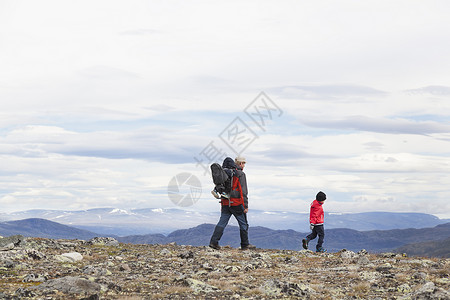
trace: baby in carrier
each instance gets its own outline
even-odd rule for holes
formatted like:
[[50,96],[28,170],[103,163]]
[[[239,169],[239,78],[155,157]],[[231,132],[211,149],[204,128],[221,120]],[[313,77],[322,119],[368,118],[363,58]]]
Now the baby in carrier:
[[235,169],[236,170],[237,166],[232,158],[228,157],[223,161],[222,167],[216,163],[212,164],[211,167],[212,175],[215,186],[211,192],[214,197],[218,199],[225,198],[230,200],[230,194],[232,186],[232,181],[234,174]]

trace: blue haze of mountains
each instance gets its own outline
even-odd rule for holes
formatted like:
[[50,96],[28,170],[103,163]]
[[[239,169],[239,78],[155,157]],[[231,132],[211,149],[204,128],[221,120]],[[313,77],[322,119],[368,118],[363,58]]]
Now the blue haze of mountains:
[[[45,219],[69,226],[94,232],[99,234],[119,236],[150,234],[162,234],[166,235],[176,230],[191,228],[205,223],[216,224],[220,216],[220,212],[201,212],[178,209],[147,209],[125,210],[110,208],[96,208],[87,210],[72,211],[54,210],[31,210],[12,213],[0,213],[0,222],[33,218]],[[325,229],[348,228],[360,231],[434,227],[434,226],[450,222],[450,219],[440,219],[432,215],[420,213],[403,213],[370,212],[366,213],[339,214],[331,213],[325,213]],[[309,232],[309,214],[305,213],[253,210],[247,215],[251,227],[260,226],[276,230],[293,230],[301,232]],[[230,225],[237,225],[233,218],[230,221]]]

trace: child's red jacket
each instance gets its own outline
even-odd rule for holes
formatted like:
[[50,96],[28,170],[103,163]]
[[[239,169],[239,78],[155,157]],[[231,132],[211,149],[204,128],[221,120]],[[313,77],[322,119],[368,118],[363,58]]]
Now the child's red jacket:
[[315,200],[311,203],[310,212],[310,224],[319,225],[324,223],[324,211],[322,205],[316,200]]

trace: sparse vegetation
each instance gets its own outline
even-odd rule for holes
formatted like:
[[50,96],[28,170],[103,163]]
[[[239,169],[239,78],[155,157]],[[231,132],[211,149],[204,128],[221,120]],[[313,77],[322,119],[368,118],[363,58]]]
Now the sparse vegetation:
[[[142,245],[120,244],[116,247],[92,245],[82,241],[31,239],[23,248],[0,252],[0,299],[10,297],[44,299],[82,299],[90,296],[105,299],[226,299],[243,297],[249,299],[339,299],[348,298],[363,299],[400,297],[407,293],[420,296],[421,289],[427,282],[434,285],[433,293],[443,293],[449,289],[448,271],[449,259],[425,259],[404,257],[400,254],[358,254],[346,251],[335,253],[318,254],[308,251],[258,249],[253,251],[244,251],[225,246],[220,252],[206,247],[180,246],[175,244],[159,245]],[[69,292],[65,289],[68,284],[57,286],[49,283],[70,278],[81,280],[86,289],[81,292]],[[70,263],[59,263],[53,257],[70,252],[77,252],[83,255],[83,260]],[[23,281],[30,274],[41,275],[42,281]],[[28,255],[29,251],[34,248],[33,256]],[[358,260],[364,255],[366,260]]]

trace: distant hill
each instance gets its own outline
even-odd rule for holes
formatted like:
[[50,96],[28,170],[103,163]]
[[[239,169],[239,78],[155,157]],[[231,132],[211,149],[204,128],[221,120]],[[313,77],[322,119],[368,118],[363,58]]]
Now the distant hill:
[[[450,222],[430,228],[363,231],[358,231],[351,229],[326,229],[325,242],[324,246],[331,252],[346,249],[356,251],[363,249],[373,252],[400,251],[413,255],[425,255],[445,257],[449,250]],[[47,220],[34,218],[17,221],[11,221],[0,223],[0,235],[7,236],[19,234],[32,237],[75,239],[87,240],[99,236],[105,235],[79,229]],[[135,235],[120,237],[109,235],[124,243],[143,244],[164,244],[175,242],[182,245],[205,246],[209,244],[210,238],[215,226],[214,224],[203,224],[192,228],[173,231],[168,236],[161,234]],[[301,250],[301,241],[309,232],[299,232],[292,230],[276,230],[257,226],[249,228],[250,242],[259,248],[274,249]],[[226,228],[220,244],[235,247],[240,247],[239,228],[231,225]],[[317,239],[310,243],[310,248],[314,249]],[[408,245],[420,242],[420,245]]]
[[[166,209],[156,208],[125,210],[114,208],[94,208],[92,209],[75,211],[53,210],[31,210],[12,213],[0,213],[0,221],[9,221],[33,218],[45,219],[85,230],[107,235],[127,236],[132,235],[162,234],[167,235],[176,230],[191,228],[204,223],[215,224],[220,216],[220,211],[209,212],[193,211],[178,209]],[[346,228],[354,228],[354,224],[358,224],[357,229],[361,231],[418,228],[426,228],[450,222],[450,220],[444,220],[432,215],[421,213],[401,213],[379,212],[353,213],[326,213],[325,218],[327,229]],[[309,214],[285,211],[273,211],[251,210],[248,216],[250,226],[255,227],[260,226],[277,230],[293,230],[301,232],[309,231]],[[229,225],[237,225],[232,218]]]
[[[356,251],[363,249],[373,252],[379,252],[392,251],[397,248],[410,243],[420,241],[424,241],[441,240],[450,236],[450,223],[448,223],[431,228],[376,231],[358,231],[350,229],[326,229],[325,244],[326,248],[330,251],[338,251],[342,249],[346,249]],[[119,237],[119,241],[126,243],[166,243],[175,242],[179,244],[183,244],[197,246],[209,244],[209,240],[214,229],[215,225],[211,224],[203,224],[193,228],[174,231],[166,237],[152,235],[148,235],[128,237]],[[308,233],[302,233],[292,230],[275,230],[263,227],[250,227],[249,232],[251,243],[260,248],[299,250],[301,249],[301,239],[305,237]],[[236,226],[228,226],[225,231],[220,243],[222,245],[229,245],[233,247],[239,247],[239,228]],[[310,246],[314,249],[317,239],[311,242]]]
[[431,257],[435,257],[450,258],[450,238],[447,239],[436,241],[423,242],[419,243],[408,244],[396,249],[395,248],[395,252],[402,253],[406,253],[412,256]]
[[89,239],[100,236],[96,233],[79,229],[69,226],[46,220],[44,219],[33,218],[21,220],[4,222],[0,223],[0,235],[4,236],[19,235],[30,237],[52,238],[57,239],[61,238],[68,239]]

